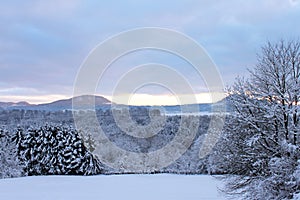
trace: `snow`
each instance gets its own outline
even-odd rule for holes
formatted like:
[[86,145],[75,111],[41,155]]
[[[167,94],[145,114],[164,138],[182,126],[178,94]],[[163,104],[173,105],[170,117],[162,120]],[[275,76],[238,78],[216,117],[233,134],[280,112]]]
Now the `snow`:
[[83,176],[42,176],[5,179],[0,179],[0,199],[5,200],[65,200],[70,199],[74,200],[89,199],[120,200],[118,199],[131,200],[139,199],[148,200],[171,200],[215,199],[220,200],[224,199],[218,189],[221,183],[214,177],[207,175],[182,175],[158,174],[156,175],[102,175],[85,177]]

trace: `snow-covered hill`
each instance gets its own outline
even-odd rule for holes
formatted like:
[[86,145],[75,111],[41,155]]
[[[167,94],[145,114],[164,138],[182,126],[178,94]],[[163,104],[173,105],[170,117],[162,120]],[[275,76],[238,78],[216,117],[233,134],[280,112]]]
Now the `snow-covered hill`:
[[112,102],[105,98],[101,96],[87,95],[81,95],[83,96],[79,96],[67,99],[63,99],[55,101],[50,103],[38,104],[30,104],[24,101],[16,103],[12,102],[0,102],[0,106],[2,109],[15,110],[17,109],[22,110],[45,110],[49,111],[54,110],[62,110],[71,109],[72,107],[72,103],[74,102],[77,108],[79,108],[86,109],[92,107],[89,105],[95,105],[96,107],[101,106],[105,106],[110,105],[113,103]]
[[170,200],[196,200],[203,199],[207,200],[212,199],[220,200],[224,199],[217,188],[221,183],[213,177],[206,175],[182,175],[158,174],[156,175],[121,175],[107,176],[103,175],[86,177],[78,176],[43,176],[29,177],[10,179],[4,179],[0,180],[0,199],[5,200],[77,200],[87,199],[90,200],[117,200],[121,199],[128,200]]
[[29,102],[22,101],[20,102],[15,103],[13,102],[0,102],[0,107],[3,108],[9,108],[13,109],[18,107],[22,107],[31,106],[33,105],[28,103]]

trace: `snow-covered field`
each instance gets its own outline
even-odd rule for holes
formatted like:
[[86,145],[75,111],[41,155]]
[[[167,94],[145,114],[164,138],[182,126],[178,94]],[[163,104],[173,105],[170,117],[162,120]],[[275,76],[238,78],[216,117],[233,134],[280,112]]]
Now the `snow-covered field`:
[[221,200],[223,195],[218,191],[217,187],[221,185],[219,181],[213,177],[206,175],[181,175],[160,174],[156,175],[115,175],[107,176],[103,175],[86,177],[78,176],[45,176],[29,177],[9,179],[4,179],[0,180],[0,200],[64,200],[68,199],[77,200],[87,199],[91,200],[119,200],[121,199],[128,200],[183,200],[216,199]]

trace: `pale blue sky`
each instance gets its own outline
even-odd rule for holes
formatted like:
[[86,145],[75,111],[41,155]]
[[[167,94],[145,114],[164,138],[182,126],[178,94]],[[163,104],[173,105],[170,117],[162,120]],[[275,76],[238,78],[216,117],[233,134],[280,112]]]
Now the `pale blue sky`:
[[[12,0],[0,2],[0,101],[13,101],[26,100],[32,102],[45,102],[72,95],[74,80],[81,64],[90,51],[99,43],[111,36],[130,29],[142,27],[159,27],[173,29],[189,36],[203,46],[217,65],[225,84],[231,84],[236,75],[242,75],[246,73],[246,68],[250,68],[255,65],[256,55],[267,40],[274,41],[281,39],[298,39],[300,34],[300,2],[296,0],[252,0],[248,1],[238,0],[227,1],[207,0],[174,0],[170,1],[140,0],[108,1],[76,0],[54,0],[50,1],[34,0]],[[111,67],[104,86],[97,92],[107,96],[111,90],[110,79],[115,79],[125,70],[135,65],[154,61],[168,64],[188,77],[198,92],[205,92],[203,81],[188,71],[184,62],[169,55],[152,52],[142,52],[117,63]],[[166,94],[161,90],[150,91],[153,87],[145,88],[144,93]]]

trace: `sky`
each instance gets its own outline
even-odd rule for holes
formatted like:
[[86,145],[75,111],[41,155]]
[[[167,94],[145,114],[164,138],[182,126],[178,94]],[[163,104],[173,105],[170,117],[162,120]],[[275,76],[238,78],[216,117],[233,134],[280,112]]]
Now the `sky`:
[[[103,1],[81,0],[54,0],[50,1],[34,0],[12,0],[8,1],[0,1],[0,101],[27,101],[31,103],[43,103],[73,96],[74,83],[84,61],[92,50],[102,42],[111,37],[122,32],[143,27],[154,27],[170,29],[184,34],[191,38],[204,48],[217,67],[225,86],[232,84],[236,75],[247,75],[247,68],[255,67],[257,55],[264,44],[268,41],[275,42],[281,39],[299,39],[300,0],[251,0],[247,1],[237,0],[222,1],[212,0],[168,0],[164,1],[146,0]],[[210,102],[211,98],[204,77],[194,72],[190,64],[178,57],[167,52],[151,50],[143,50],[126,55],[118,59],[108,67],[103,77],[99,78],[99,84],[95,93],[113,100],[113,91],[120,77],[136,67],[146,63],[158,63],[166,65],[175,70],[189,81],[198,102]],[[131,94],[127,103],[137,105],[154,104],[174,104],[178,103],[177,95],[189,95],[184,92],[177,94],[172,93],[172,88],[163,87],[158,84],[149,84],[142,86],[137,86],[135,92]],[[141,73],[141,77],[148,75]]]

